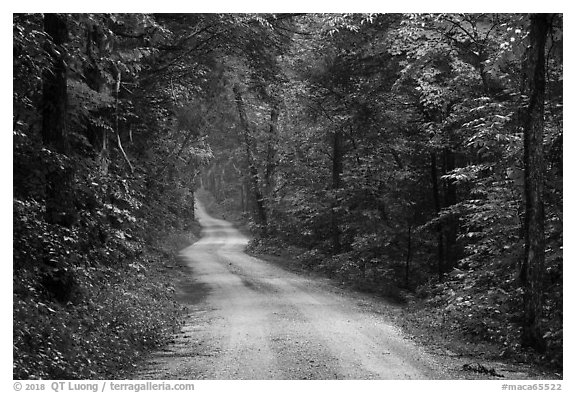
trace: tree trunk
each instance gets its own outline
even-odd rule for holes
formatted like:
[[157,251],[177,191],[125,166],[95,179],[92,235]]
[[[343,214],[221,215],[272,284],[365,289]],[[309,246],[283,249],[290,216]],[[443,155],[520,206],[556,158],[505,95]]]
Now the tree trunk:
[[[95,24],[91,28],[87,26],[86,37],[86,56],[88,61],[85,66],[83,72],[86,83],[91,89],[97,92],[101,92],[106,82],[102,76],[98,64],[98,60],[103,42],[103,35]],[[89,141],[98,153],[98,160],[100,168],[100,172],[104,175],[108,173],[109,161],[108,140],[107,129],[94,124],[88,118],[86,124],[87,136]],[[103,110],[98,110],[93,113],[93,116],[98,116],[102,114]]]
[[65,58],[65,54],[63,45],[68,39],[68,32],[66,22],[59,14],[44,14],[44,29],[46,33],[50,38],[53,44],[47,44],[46,50],[50,55],[52,66],[44,70],[43,75],[42,118],[42,136],[44,145],[53,147],[57,151],[61,153],[66,153],[69,147],[68,144],[66,119],[67,107],[67,80]]
[[[458,231],[458,219],[454,217],[449,217],[446,221],[443,227],[444,231],[445,249],[445,264],[443,270],[444,272],[448,272],[455,266],[458,259],[457,239]],[[445,181],[444,192],[445,197],[444,204],[445,207],[454,206],[457,202],[457,197],[456,186],[453,180],[449,179]],[[452,171],[456,168],[456,154],[449,148],[445,148],[443,152],[443,173],[446,174]]]
[[196,221],[196,217],[195,213],[196,203],[195,193],[193,189],[191,191],[191,202],[192,206],[191,211],[191,222],[192,222]]
[[[341,187],[341,177],[343,170],[343,162],[342,131],[337,131],[333,133],[332,165],[332,188],[335,195],[337,190]],[[333,200],[331,208],[331,226],[333,249],[333,253],[338,254],[341,250],[341,245],[339,223],[339,219],[336,210],[337,202]]]
[[245,212],[245,203],[244,188],[243,183],[240,183],[239,190],[238,189],[240,198],[239,209],[243,212]]
[[546,83],[545,74],[545,48],[551,21],[551,16],[547,14],[532,14],[531,19],[531,24],[529,36],[530,45],[527,50],[525,61],[526,83],[526,93],[529,97],[529,102],[524,114],[524,154],[525,176],[525,250],[522,271],[522,276],[524,288],[524,315],[522,341],[525,346],[530,346],[540,352],[545,351],[545,344],[541,325],[542,311],[542,284],[545,256],[544,211],[543,194],[544,172],[543,149],[544,117],[544,110]]
[[407,238],[407,247],[405,265],[405,287],[409,289],[410,277],[410,264],[412,257],[412,225],[410,224],[408,225]]
[[[67,70],[65,60],[65,49],[63,45],[68,39],[68,31],[65,18],[58,14],[44,14],[44,29],[51,41],[46,44],[46,50],[51,59],[51,66],[46,68],[42,75],[42,136],[43,144],[48,148],[61,154],[68,154],[69,146],[67,130]],[[72,225],[75,219],[75,210],[72,204],[71,191],[71,174],[69,169],[53,169],[46,174],[46,207],[45,218],[48,223],[63,225],[68,227]]]
[[269,197],[271,195],[274,188],[273,177],[276,166],[276,150],[277,128],[279,116],[279,109],[277,104],[274,104],[271,112],[270,119],[269,133],[268,137],[267,150],[267,160],[265,170],[265,185],[266,193]]
[[244,106],[243,97],[238,85],[234,85],[233,90],[241,125],[243,132],[247,163],[251,188],[254,196],[256,207],[257,219],[262,229],[264,238],[266,237],[267,229],[267,217],[264,204],[264,200],[259,182],[258,171],[252,155],[252,148],[250,140],[250,130]]
[[[438,216],[441,211],[441,204],[439,187],[438,182],[437,166],[437,162],[436,153],[432,151],[431,156],[431,178],[433,195],[434,205],[435,210]],[[445,259],[444,246],[443,225],[439,222],[436,227],[437,227],[437,270],[438,278],[442,280],[444,272]]]

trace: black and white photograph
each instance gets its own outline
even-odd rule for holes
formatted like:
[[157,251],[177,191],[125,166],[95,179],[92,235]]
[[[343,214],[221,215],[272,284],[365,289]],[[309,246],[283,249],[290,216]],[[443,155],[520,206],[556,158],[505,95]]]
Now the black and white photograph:
[[[227,391],[246,381],[324,381],[339,386],[333,381],[465,381],[490,384],[488,391],[525,390],[567,390],[563,385],[563,13],[288,12],[13,13],[12,162],[12,375],[14,391],[215,391],[202,381],[236,381]],[[366,386],[365,391],[386,392],[384,384]],[[318,390],[320,385],[304,384],[299,390]]]

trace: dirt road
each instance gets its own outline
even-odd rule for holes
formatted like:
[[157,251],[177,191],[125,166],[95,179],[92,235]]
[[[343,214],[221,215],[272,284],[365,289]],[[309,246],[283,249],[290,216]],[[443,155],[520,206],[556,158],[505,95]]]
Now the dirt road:
[[227,222],[213,218],[207,214],[202,205],[197,204],[196,216],[203,227],[203,236],[200,241],[182,251],[181,256],[188,265],[195,282],[182,287],[182,300],[190,302],[192,311],[183,330],[169,347],[153,355],[134,378],[139,379],[436,379],[452,379],[444,367],[410,341],[402,337],[398,329],[390,323],[381,311],[385,304],[360,297],[351,296],[324,281],[295,274],[242,253],[248,240]]

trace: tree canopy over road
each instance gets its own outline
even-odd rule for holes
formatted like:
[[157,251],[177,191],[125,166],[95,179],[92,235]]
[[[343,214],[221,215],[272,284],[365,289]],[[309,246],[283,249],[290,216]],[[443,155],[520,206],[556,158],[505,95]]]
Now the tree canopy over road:
[[102,378],[129,364],[140,353],[161,344],[181,313],[164,279],[167,242],[193,229],[194,191],[201,187],[209,191],[224,208],[241,212],[254,237],[249,249],[260,254],[289,255],[304,267],[429,311],[430,324],[499,346],[502,357],[529,359],[558,369],[562,368],[563,250],[563,18],[561,14],[13,14],[14,378]]

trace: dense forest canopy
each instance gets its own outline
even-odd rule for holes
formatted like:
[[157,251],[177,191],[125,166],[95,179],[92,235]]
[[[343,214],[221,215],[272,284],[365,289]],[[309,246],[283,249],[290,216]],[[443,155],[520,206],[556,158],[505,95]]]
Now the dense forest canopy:
[[[14,309],[15,377],[86,377],[85,362],[101,356],[89,348],[103,337],[91,332],[103,323],[133,345],[132,330],[151,334],[144,346],[151,345],[164,327],[120,322],[118,315],[95,318],[120,276],[136,276],[145,270],[144,249],[168,233],[186,230],[193,220],[194,191],[201,187],[210,191],[223,205],[242,211],[254,234],[253,248],[270,252],[289,248],[310,267],[399,299],[410,295],[442,311],[444,317],[467,334],[502,345],[507,355],[530,349],[551,366],[562,362],[563,86],[563,16],[556,14],[13,14]],[[119,305],[134,304],[125,318],[140,316],[145,310],[123,293]]]

